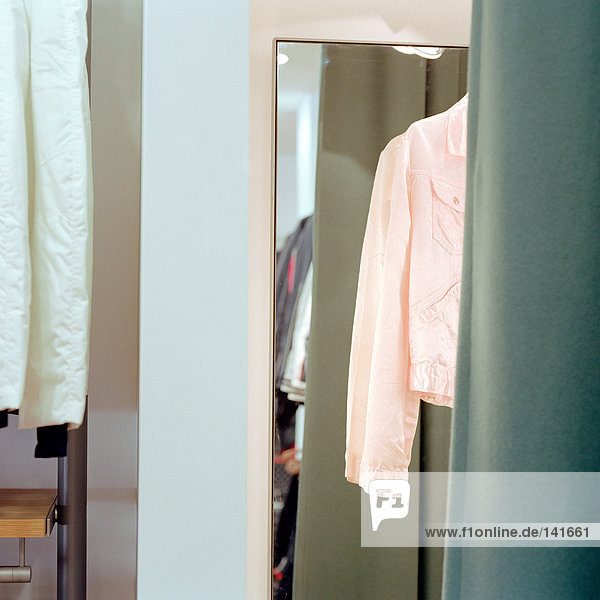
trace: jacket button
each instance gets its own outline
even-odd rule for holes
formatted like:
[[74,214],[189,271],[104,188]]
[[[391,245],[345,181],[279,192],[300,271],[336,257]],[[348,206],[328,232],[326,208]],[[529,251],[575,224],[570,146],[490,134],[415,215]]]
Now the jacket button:
[[453,201],[457,206],[459,203],[459,198],[455,196],[454,196]]

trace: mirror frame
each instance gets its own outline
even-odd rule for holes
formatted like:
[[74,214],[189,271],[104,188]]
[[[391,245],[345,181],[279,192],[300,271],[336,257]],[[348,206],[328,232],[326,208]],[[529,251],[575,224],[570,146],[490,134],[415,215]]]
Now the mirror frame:
[[[272,218],[271,227],[271,296],[270,301],[271,313],[270,334],[271,338],[270,351],[270,395],[269,417],[271,425],[270,439],[269,506],[271,507],[270,534],[269,574],[271,574],[273,561],[274,527],[274,469],[275,419],[274,411],[275,401],[275,375],[274,370],[276,357],[275,338],[276,277],[277,231],[277,167],[278,111],[279,107],[278,88],[279,77],[277,56],[279,50],[278,46],[282,43],[311,44],[326,45],[379,46],[383,47],[398,46],[431,47],[431,44],[417,43],[401,43],[371,42],[346,42],[297,39],[281,38],[274,38],[273,42],[272,55],[272,80],[271,143],[271,214]],[[466,49],[468,45],[435,45],[445,49]],[[272,577],[269,597],[271,599],[273,594]]]

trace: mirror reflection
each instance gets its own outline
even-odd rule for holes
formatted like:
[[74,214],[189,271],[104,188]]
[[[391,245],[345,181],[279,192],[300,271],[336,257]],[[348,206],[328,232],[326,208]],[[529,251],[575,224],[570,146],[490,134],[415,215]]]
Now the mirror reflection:
[[[273,599],[291,599],[388,597],[409,598],[440,597],[443,554],[442,548],[360,548],[361,488],[346,479],[346,435],[348,378],[362,249],[378,160],[386,145],[414,123],[455,106],[466,93],[467,49],[298,42],[277,42],[276,149],[276,288],[273,450]],[[423,402],[412,446],[411,471],[448,471],[450,410],[443,406]],[[424,500],[419,510],[428,510]]]

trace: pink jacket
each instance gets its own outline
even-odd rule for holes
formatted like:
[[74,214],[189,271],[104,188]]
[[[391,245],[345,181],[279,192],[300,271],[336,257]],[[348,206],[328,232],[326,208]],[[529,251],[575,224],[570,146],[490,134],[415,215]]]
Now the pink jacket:
[[349,371],[347,426],[346,477],[367,490],[370,480],[406,478],[417,424],[420,399],[443,406],[452,406],[454,386],[461,275],[465,187],[467,95],[446,112],[415,122],[404,134],[393,139],[382,152],[376,173],[361,259]]

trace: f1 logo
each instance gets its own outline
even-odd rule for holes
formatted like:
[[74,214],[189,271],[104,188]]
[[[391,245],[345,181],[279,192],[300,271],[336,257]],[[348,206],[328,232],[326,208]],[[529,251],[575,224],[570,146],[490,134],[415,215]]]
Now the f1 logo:
[[386,519],[401,519],[406,517],[409,510],[410,486],[407,480],[375,480],[369,483],[369,491],[372,526],[373,531],[377,531],[380,523]]

